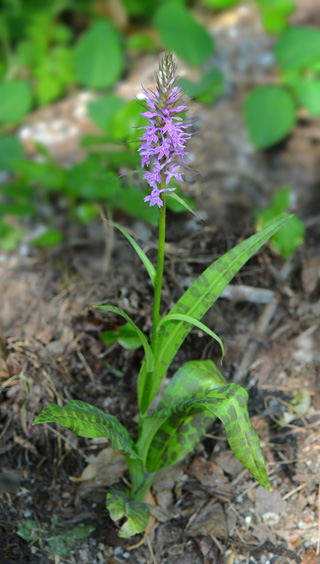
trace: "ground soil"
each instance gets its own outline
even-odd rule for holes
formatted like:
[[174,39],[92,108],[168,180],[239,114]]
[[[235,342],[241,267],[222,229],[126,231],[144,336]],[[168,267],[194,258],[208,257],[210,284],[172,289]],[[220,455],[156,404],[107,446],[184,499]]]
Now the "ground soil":
[[[167,311],[182,292],[212,260],[253,232],[252,211],[269,203],[273,192],[287,183],[292,187],[292,209],[306,224],[306,241],[287,262],[267,246],[243,268],[232,284],[248,286],[251,298],[220,299],[204,319],[223,340],[227,350],[222,370],[227,380],[244,384],[250,392],[249,413],[259,435],[274,491],[265,492],[231,454],[221,425],[215,424],[190,457],[158,478],[152,491],[159,521],[141,545],[131,551],[132,541],[120,540],[105,508],[106,482],[127,477],[120,460],[101,477],[101,467],[94,478],[80,481],[82,472],[109,443],[82,439],[56,425],[31,427],[33,419],[50,400],[61,404],[72,399],[84,400],[118,417],[134,438],[137,430],[136,382],[142,351],[126,351],[118,345],[106,346],[99,337],[102,331],[119,326],[119,318],[91,308],[94,303],[112,303],[124,308],[145,331],[150,331],[152,290],[137,256],[120,234],[105,231],[99,219],[89,227],[69,226],[67,242],[59,249],[37,251],[24,244],[15,252],[1,258],[0,291],[4,299],[1,305],[0,412],[0,465],[3,470],[16,471],[20,483],[12,493],[0,493],[0,563],[54,564],[151,563],[166,564],[319,563],[319,480],[320,396],[319,391],[320,275],[319,123],[302,116],[290,138],[271,150],[259,153],[249,142],[243,123],[241,109],[245,95],[254,85],[276,80],[271,39],[262,32],[257,14],[250,8],[241,8],[213,20],[205,19],[217,39],[218,53],[212,63],[221,67],[227,79],[226,93],[211,106],[203,107],[193,102],[190,109],[200,132],[189,142],[190,162],[201,174],[186,172],[186,193],[196,200],[201,219],[190,218],[189,214],[169,214],[163,300],[163,311]],[[44,523],[54,530],[56,519],[65,531],[81,523],[92,525],[93,532],[69,557],[61,558],[46,550]],[[219,347],[196,329],[187,337],[170,373],[188,359],[209,358],[219,363]],[[134,62],[132,73],[117,90],[127,98],[134,97],[139,87],[143,67],[146,86],[156,65],[156,57]],[[120,215],[116,219],[134,232],[151,259],[156,259],[156,231]],[[29,544],[15,533],[22,519],[34,519],[39,525],[39,541]],[[50,147],[53,154],[78,158],[75,139],[70,139],[68,147],[53,143]],[[295,21],[309,23],[314,3],[302,2]],[[71,100],[49,108],[55,117],[70,116]],[[253,288],[274,292],[272,303],[258,303]],[[27,125],[30,131],[40,117],[38,112]]]

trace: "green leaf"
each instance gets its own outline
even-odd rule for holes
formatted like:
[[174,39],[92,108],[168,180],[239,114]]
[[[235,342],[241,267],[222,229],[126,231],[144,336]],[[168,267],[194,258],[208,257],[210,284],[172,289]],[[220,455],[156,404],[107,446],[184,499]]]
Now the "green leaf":
[[[181,198],[177,193],[173,192],[167,192],[166,196],[167,198],[168,208],[173,211],[177,212],[186,210],[193,214],[196,217],[198,217],[196,212],[192,208],[185,199]],[[178,204],[178,206],[172,206],[170,199],[176,201]],[[194,205],[195,205],[193,201],[189,199],[189,202]],[[169,202],[168,200],[169,197]]]
[[99,211],[96,205],[89,203],[84,203],[77,206],[77,207],[75,211],[76,216],[78,220],[82,223],[86,225],[89,225],[94,218],[99,214]]
[[154,286],[155,281],[156,273],[155,269],[149,258],[148,258],[144,252],[136,242],[126,230],[121,226],[115,223],[110,221],[110,223],[120,231],[127,239],[131,244],[143,263],[148,273],[150,278],[153,285]]
[[280,38],[275,48],[275,53],[277,61],[280,67],[287,70],[292,69],[302,70],[312,63],[318,60],[320,56],[320,30],[315,28],[294,26],[287,29]]
[[114,114],[110,124],[110,134],[113,139],[120,141],[133,141],[137,139],[137,128],[145,125],[145,121],[141,114],[141,106],[137,100],[133,100],[121,106]]
[[172,417],[181,413],[190,414],[193,409],[199,408],[203,410],[207,410],[220,419],[225,427],[229,444],[234,453],[240,461],[251,473],[260,484],[267,489],[271,489],[271,487],[266,471],[259,440],[253,428],[249,418],[247,409],[248,393],[245,389],[236,384],[229,384],[205,393],[198,393],[194,397],[164,408],[158,409],[154,412],[153,417]]
[[66,171],[68,190],[78,197],[91,201],[108,201],[119,193],[121,189],[121,184],[119,178],[114,172],[106,171],[102,165],[101,158],[99,155],[91,154],[82,162],[76,164],[70,169]]
[[121,109],[126,103],[120,98],[112,94],[107,94],[96,100],[88,103],[88,112],[91,118],[95,125],[104,131],[108,133],[115,113]]
[[233,6],[237,4],[239,0],[205,0],[205,3],[210,6],[217,9],[225,9]]
[[39,186],[44,189],[60,192],[65,191],[66,179],[66,171],[57,164],[50,161],[44,162],[35,162],[24,160],[16,160],[14,165],[15,171],[21,175],[23,179],[29,182],[30,184]]
[[[149,472],[154,472],[173,464],[185,458],[188,453],[193,451],[194,447],[216,418],[211,413],[195,409],[186,416],[184,412],[169,418],[163,423],[155,434],[148,450],[146,466]],[[204,361],[191,361],[183,365],[170,380],[158,405],[159,410],[194,396],[198,393],[204,393],[218,387],[226,384],[226,381],[211,359]],[[149,425],[146,420],[145,426]]]
[[194,19],[190,12],[185,8],[176,4],[170,3],[165,3],[156,12],[154,20],[155,26],[159,33],[166,49],[174,51],[177,55],[190,64],[194,66],[199,66],[210,57],[214,49],[214,42],[212,37],[206,29]]
[[320,80],[319,79],[315,80],[303,80],[297,81],[294,87],[297,94],[302,107],[303,107],[309,111],[311,115],[318,116],[320,115]]
[[[241,268],[268,239],[287,221],[288,216],[269,223],[263,230],[244,241],[209,266],[183,295],[169,313],[188,315],[196,319],[200,320],[217,299],[227,285]],[[177,322],[169,322],[160,329],[155,358],[155,367],[152,380],[148,377],[145,363],[143,363],[139,376],[138,387],[138,396],[141,412],[145,413],[153,398],[158,391],[164,376],[174,357],[190,330],[190,326],[181,320]]]
[[22,144],[16,136],[7,134],[0,137],[0,170],[7,170],[14,171],[14,163],[15,159],[22,159],[24,155],[24,149]]
[[256,147],[260,149],[265,149],[284,139],[290,132],[294,125],[296,120],[296,114],[294,101],[288,92],[283,88],[279,86],[263,86],[253,90],[246,99],[244,109],[245,122],[249,132],[251,140]]
[[[301,220],[294,216],[293,216],[272,236],[270,243],[281,253],[283,257],[287,259],[296,249],[300,245],[304,242],[305,228]],[[278,217],[282,212],[287,212],[290,204],[290,195],[291,189],[289,186],[285,186],[273,194],[272,205],[265,210],[254,213],[257,219],[258,219],[257,224],[259,228],[263,228],[267,222]]]
[[0,219],[0,249],[5,252],[13,251],[17,246],[24,234],[23,230],[16,228],[8,223]]
[[120,209],[132,217],[144,220],[154,226],[158,225],[159,213],[157,206],[151,207],[146,205],[143,199],[144,195],[140,189],[132,187],[126,187],[111,201],[111,205],[116,209]]
[[63,239],[63,234],[60,230],[52,229],[48,229],[50,230],[46,230],[43,234],[38,237],[31,240],[30,243],[31,244],[35,246],[53,246],[57,245],[61,243]]
[[85,402],[78,400],[72,400],[64,406],[59,406],[53,403],[47,405],[34,420],[33,425],[41,423],[47,423],[54,422],[74,432],[79,436],[89,438],[106,438],[110,440],[110,444],[113,449],[123,452],[125,456],[132,458],[139,458],[133,450],[133,442],[128,432],[114,416],[105,413],[101,410]]
[[157,327],[157,331],[159,332],[161,326],[166,323],[170,321],[181,321],[187,323],[185,324],[190,324],[197,327],[206,333],[219,343],[222,353],[222,359],[224,355],[224,346],[222,340],[210,329],[205,325],[192,317],[191,316],[177,313],[171,314],[169,314],[162,318],[159,323]]
[[293,0],[256,0],[256,2],[259,6],[261,10],[263,26],[270,33],[280,33],[287,25],[287,20],[289,15],[295,11],[295,4]]
[[75,71],[77,80],[80,84],[90,88],[105,88],[110,86],[115,83],[122,73],[123,67],[123,57],[118,34],[111,23],[107,20],[95,21],[90,28],[81,38],[78,42],[75,48]]
[[56,554],[62,558],[67,558],[72,556],[77,545],[84,544],[88,536],[96,529],[92,526],[87,526],[83,524],[80,524],[70,530],[55,531],[50,534],[50,530],[45,536],[44,541],[47,546],[43,547],[46,551],[51,553]]
[[45,523],[38,524],[36,521],[29,519],[24,520],[18,521],[17,526],[18,526],[16,534],[27,542],[35,542],[39,544],[42,550],[59,556],[62,558],[67,558],[71,556],[77,545],[83,543],[94,529],[94,527],[81,524],[71,529],[56,530],[56,526],[60,524],[55,522],[52,529]]
[[126,41],[126,45],[127,49],[130,49],[147,53],[153,53],[157,52],[157,48],[155,40],[152,36],[142,33],[136,33],[129,36]]
[[198,100],[202,103],[209,104],[213,102],[215,98],[223,93],[224,81],[224,77],[222,73],[219,69],[211,69],[201,77],[200,81],[195,83],[185,78],[181,78],[179,85],[183,91],[189,96]]
[[144,333],[140,330],[126,313],[121,309],[115,306],[103,305],[94,305],[93,307],[115,313],[125,318],[126,320],[131,326],[135,331],[144,349],[146,357],[146,363],[148,367],[148,370],[152,371],[154,366],[154,360],[152,351],[147,339]]
[[134,350],[140,348],[142,345],[141,341],[136,332],[129,323],[122,326],[116,331],[109,330],[102,333],[100,337],[105,343],[112,344],[118,342],[121,346],[127,350]]
[[34,206],[30,204],[18,203],[14,203],[10,204],[0,204],[0,218],[1,216],[10,215],[14,215],[22,217],[27,216],[32,216],[35,212],[36,211]]
[[272,237],[271,242],[274,247],[280,252],[285,259],[289,258],[293,254],[297,247],[304,243],[305,235],[305,227],[302,221],[298,218],[294,216]]
[[145,531],[149,518],[149,505],[143,502],[134,500],[128,497],[128,490],[124,490],[120,485],[114,485],[110,490],[106,497],[106,505],[111,517],[115,522],[126,516],[126,520],[120,529],[119,534],[120,538],[127,538]]
[[0,123],[6,124],[20,120],[30,111],[32,103],[32,98],[30,88],[28,82],[19,80],[0,84]]

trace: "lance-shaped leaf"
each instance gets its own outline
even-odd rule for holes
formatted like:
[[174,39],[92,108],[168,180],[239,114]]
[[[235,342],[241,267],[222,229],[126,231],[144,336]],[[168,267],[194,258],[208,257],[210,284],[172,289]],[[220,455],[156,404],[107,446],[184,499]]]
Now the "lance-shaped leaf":
[[41,423],[47,423],[54,422],[62,426],[67,428],[80,436],[90,438],[99,438],[104,437],[110,440],[110,444],[113,449],[121,451],[126,456],[132,458],[139,458],[133,449],[133,442],[128,432],[118,420],[112,415],[104,413],[103,411],[85,402],[78,400],[72,400],[64,406],[59,406],[53,403],[47,405],[34,420],[33,425]]
[[[193,451],[194,447],[217,417],[211,413],[198,407],[189,410],[187,415],[183,412],[168,418],[161,426],[154,436],[148,451],[147,460],[147,468],[149,472],[154,472],[173,464],[183,459],[188,453]],[[158,405],[158,411],[194,396],[199,393],[203,393],[226,384],[226,380],[211,360],[191,361],[182,366],[171,379]],[[147,420],[144,425],[149,425]]]
[[182,321],[186,323],[186,324],[190,324],[197,327],[206,333],[219,343],[222,353],[222,359],[224,355],[224,346],[222,341],[216,333],[215,333],[205,325],[199,321],[187,315],[176,313],[170,313],[161,319],[157,328],[160,332],[160,327],[165,323],[172,321]]
[[173,417],[184,412],[188,415],[195,409],[199,408],[207,410],[220,419],[225,427],[229,444],[234,453],[240,461],[251,473],[260,484],[267,489],[271,489],[270,483],[266,471],[264,461],[260,445],[259,439],[254,430],[250,421],[247,409],[248,393],[245,389],[236,384],[229,384],[205,393],[196,394],[196,396],[178,403],[155,411],[152,417]]
[[146,358],[146,364],[148,372],[153,370],[154,366],[154,359],[152,351],[147,339],[146,335],[140,330],[126,313],[121,309],[115,306],[103,305],[94,305],[93,307],[115,313],[125,318],[127,321],[135,331],[140,340],[145,352]]
[[124,490],[121,486],[117,484],[111,488],[106,497],[106,506],[113,521],[117,521],[123,517],[127,518],[125,522],[120,529],[119,536],[123,538],[127,538],[143,532],[148,524],[149,516],[149,505],[143,502],[130,499],[128,490]]
[[[209,266],[183,295],[169,313],[187,315],[195,319],[200,320],[217,299],[227,285],[241,268],[254,254],[284,223],[291,215],[270,222],[259,232],[242,242]],[[155,368],[152,378],[149,377],[148,370],[144,362],[139,374],[138,391],[138,397],[141,412],[145,413],[154,397],[158,391],[166,372],[174,357],[192,327],[181,321],[176,322],[172,321],[161,327],[155,353]]]
[[176,201],[180,204],[188,211],[194,215],[196,217],[198,217],[198,215],[184,199],[174,192],[167,192],[166,195],[166,197],[170,199],[170,198]]
[[143,263],[148,273],[150,278],[154,287],[155,282],[156,272],[154,267],[150,260],[141,248],[136,242],[130,234],[121,226],[109,220],[109,222],[121,232],[127,239],[131,244],[134,249]]

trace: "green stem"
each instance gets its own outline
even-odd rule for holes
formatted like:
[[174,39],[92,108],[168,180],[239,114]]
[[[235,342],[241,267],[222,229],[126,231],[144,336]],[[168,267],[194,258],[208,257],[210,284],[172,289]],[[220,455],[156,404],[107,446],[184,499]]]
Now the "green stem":
[[[165,245],[166,212],[166,200],[165,193],[162,194],[163,205],[160,209],[159,229],[158,248],[158,255],[157,266],[154,291],[153,314],[152,336],[151,343],[151,347],[154,353],[155,349],[157,337],[157,327],[159,323],[160,317],[160,309],[162,285],[164,261]],[[162,180],[161,187],[164,187],[164,180]]]

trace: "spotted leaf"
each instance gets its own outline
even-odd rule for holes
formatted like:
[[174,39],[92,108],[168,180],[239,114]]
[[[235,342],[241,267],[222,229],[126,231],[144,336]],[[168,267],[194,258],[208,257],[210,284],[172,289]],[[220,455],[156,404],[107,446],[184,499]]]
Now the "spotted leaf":
[[111,488],[106,498],[106,505],[111,517],[115,522],[126,516],[126,520],[120,529],[119,536],[123,538],[127,538],[140,533],[144,531],[148,523],[149,517],[149,505],[143,502],[134,500],[129,498],[129,492],[117,484]]
[[[182,460],[188,453],[193,451],[194,447],[217,417],[208,411],[197,406],[193,409],[190,409],[187,415],[183,412],[174,415],[165,420],[155,435],[148,450],[147,465],[148,472],[154,472]],[[170,381],[158,406],[158,411],[194,396],[198,393],[204,393],[217,387],[225,385],[226,381],[211,359],[204,361],[191,361],[182,366],[176,373]]]
[[67,428],[80,436],[90,438],[106,438],[110,440],[110,444],[112,448],[120,451],[125,455],[131,458],[139,458],[133,449],[133,442],[128,432],[114,416],[105,413],[101,410],[85,402],[77,400],[72,400],[64,406],[59,406],[53,403],[47,405],[34,420],[33,425],[43,423],[55,422],[62,426]]
[[201,409],[207,411],[221,420],[225,427],[229,444],[234,453],[240,461],[251,473],[258,482],[267,489],[271,489],[269,480],[266,471],[263,457],[258,436],[256,435],[249,418],[247,409],[248,393],[245,389],[236,384],[229,384],[217,388],[205,393],[201,392],[191,398],[167,407],[159,408],[154,412],[153,417],[157,417],[161,418],[168,417],[174,418],[183,413],[187,416],[192,414],[196,410]]

